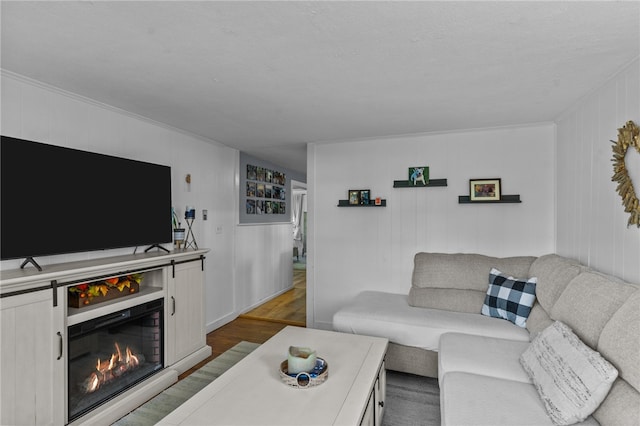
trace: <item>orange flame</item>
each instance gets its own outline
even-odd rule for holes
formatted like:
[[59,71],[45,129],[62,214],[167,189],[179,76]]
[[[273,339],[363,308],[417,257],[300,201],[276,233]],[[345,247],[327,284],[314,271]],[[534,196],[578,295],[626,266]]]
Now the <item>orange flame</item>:
[[98,357],[96,365],[96,371],[92,372],[85,382],[85,389],[86,393],[91,393],[99,389],[101,385],[109,382],[118,376],[138,366],[140,363],[139,357],[134,354],[129,347],[126,346],[124,358],[118,343],[115,343],[115,351],[111,356],[109,360],[102,361]]

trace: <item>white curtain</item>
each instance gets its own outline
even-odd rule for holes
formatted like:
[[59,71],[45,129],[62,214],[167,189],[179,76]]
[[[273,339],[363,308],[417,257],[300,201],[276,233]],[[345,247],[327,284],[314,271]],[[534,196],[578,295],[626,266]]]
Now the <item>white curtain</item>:
[[303,255],[303,249],[304,245],[303,241],[302,222],[304,199],[305,193],[294,193],[293,198],[293,208],[292,212],[293,224],[293,233],[294,247],[298,247],[298,256]]

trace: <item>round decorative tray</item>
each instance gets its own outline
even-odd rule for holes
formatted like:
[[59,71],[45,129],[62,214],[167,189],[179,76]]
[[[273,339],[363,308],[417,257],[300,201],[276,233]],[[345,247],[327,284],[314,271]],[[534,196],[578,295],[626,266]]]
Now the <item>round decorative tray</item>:
[[281,363],[280,368],[280,376],[283,382],[288,385],[297,388],[307,388],[317,386],[323,383],[328,377],[328,363],[323,359],[318,357],[316,360],[316,366],[309,372],[301,372],[297,374],[288,374],[288,361],[286,360]]

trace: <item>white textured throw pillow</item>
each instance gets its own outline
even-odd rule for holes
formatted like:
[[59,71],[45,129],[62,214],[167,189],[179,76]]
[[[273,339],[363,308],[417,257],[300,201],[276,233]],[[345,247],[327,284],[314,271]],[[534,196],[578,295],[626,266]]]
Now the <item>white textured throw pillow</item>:
[[520,363],[531,378],[553,423],[557,425],[568,425],[582,421],[594,412],[605,398],[618,374],[618,370],[597,352],[587,346],[563,323],[557,321],[539,334],[520,357]]

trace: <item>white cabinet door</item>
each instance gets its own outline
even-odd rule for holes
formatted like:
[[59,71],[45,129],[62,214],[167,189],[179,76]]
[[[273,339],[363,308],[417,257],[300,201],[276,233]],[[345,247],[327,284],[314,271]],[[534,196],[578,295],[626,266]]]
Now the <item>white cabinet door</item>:
[[386,401],[386,370],[384,362],[383,362],[378,378],[376,381],[374,392],[375,393],[376,407],[376,426],[381,426],[384,413],[384,408]]
[[[5,425],[59,425],[65,423],[65,381],[66,362],[65,347],[66,331],[64,327],[64,311],[60,304],[54,308],[52,290],[42,290],[34,292],[1,298],[0,303],[0,325],[1,329],[0,362],[0,424]],[[58,294],[62,295],[63,289],[58,289]],[[64,298],[58,297],[58,301],[63,302]]]
[[359,426],[375,426],[375,414],[374,416],[375,409],[374,405],[375,403],[374,396],[373,392],[372,392],[368,401],[367,406],[364,413],[361,421]]
[[[169,267],[169,280],[167,305],[168,319],[167,323],[169,340],[167,347],[168,353],[167,364],[171,365],[205,346],[206,340],[204,321],[204,274],[202,270],[202,261],[198,259],[193,261],[177,264]],[[171,269],[175,268],[175,276]]]

